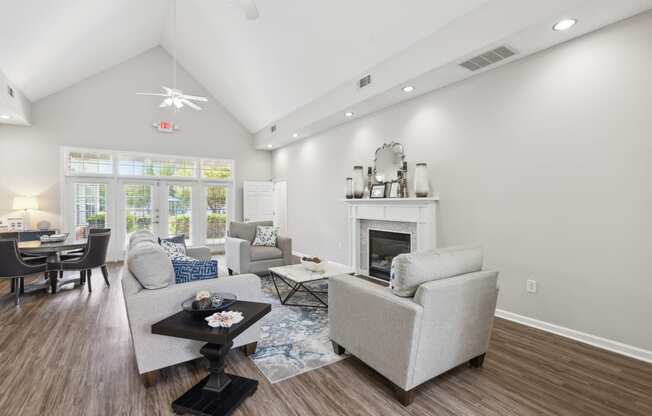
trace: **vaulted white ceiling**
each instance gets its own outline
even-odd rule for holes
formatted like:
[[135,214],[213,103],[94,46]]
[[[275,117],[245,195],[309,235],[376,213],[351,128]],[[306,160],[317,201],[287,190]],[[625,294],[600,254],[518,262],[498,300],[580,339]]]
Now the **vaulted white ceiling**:
[[[266,126],[280,121],[285,135],[311,125],[322,128],[331,114],[339,113],[343,106],[371,100],[388,88],[459,60],[473,52],[509,39],[516,43],[525,35],[538,38],[536,44],[521,45],[528,53],[571,38],[572,34],[544,40],[543,29],[527,33],[526,29],[543,27],[548,33],[550,20],[563,17],[565,12],[583,14],[579,21],[584,24],[576,34],[583,33],[652,7],[652,0],[443,0],[256,0],[261,17],[254,21],[246,20],[236,0],[177,0],[177,37],[173,29],[170,0],[0,0],[0,71],[33,102],[161,44],[172,55],[176,47],[179,63],[210,91],[261,143],[270,143]],[[371,70],[378,75],[373,88],[362,92],[353,87],[355,79]],[[448,83],[461,78],[448,75]],[[431,81],[432,87],[446,83]],[[145,84],[144,90],[157,87]]]

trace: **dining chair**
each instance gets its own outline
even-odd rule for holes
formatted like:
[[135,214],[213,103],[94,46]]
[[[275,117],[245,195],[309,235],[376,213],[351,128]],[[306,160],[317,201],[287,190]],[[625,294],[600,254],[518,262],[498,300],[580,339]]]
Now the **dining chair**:
[[92,269],[97,268],[101,269],[106,285],[110,286],[106,261],[108,247],[111,235],[110,229],[103,229],[100,231],[90,232],[88,236],[86,246],[82,254],[68,255],[62,255],[60,262],[55,265],[56,269],[61,272],[66,271],[80,271],[80,284],[88,283],[89,292],[93,290],[91,281]]
[[12,289],[15,295],[15,304],[20,305],[20,296],[23,291],[24,285],[24,277],[31,274],[45,272],[47,267],[46,262],[38,263],[26,263],[19,253],[16,239],[0,240],[0,278],[12,278]]

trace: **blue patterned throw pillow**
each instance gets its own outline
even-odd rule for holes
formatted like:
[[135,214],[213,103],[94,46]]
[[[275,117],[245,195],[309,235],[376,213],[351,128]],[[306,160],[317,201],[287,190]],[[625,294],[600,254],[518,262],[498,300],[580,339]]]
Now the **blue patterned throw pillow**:
[[182,283],[186,283],[199,280],[213,279],[218,277],[218,260],[198,260],[187,257],[174,257],[171,260],[175,274],[175,280],[177,284]]

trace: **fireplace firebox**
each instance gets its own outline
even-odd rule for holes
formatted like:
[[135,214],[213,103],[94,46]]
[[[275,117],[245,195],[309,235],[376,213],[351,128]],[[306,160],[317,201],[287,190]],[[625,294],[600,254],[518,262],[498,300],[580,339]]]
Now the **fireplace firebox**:
[[407,233],[369,229],[369,275],[378,278],[388,281],[390,279],[391,263],[394,257],[400,254],[411,252],[411,234]]

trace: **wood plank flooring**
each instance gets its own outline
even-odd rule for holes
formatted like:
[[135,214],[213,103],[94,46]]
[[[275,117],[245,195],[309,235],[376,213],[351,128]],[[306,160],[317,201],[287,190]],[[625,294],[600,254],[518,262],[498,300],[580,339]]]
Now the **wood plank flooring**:
[[[480,369],[461,366],[419,387],[413,406],[405,408],[396,402],[388,383],[379,375],[354,357],[273,385],[269,384],[251,361],[238,351],[232,352],[227,361],[227,371],[260,380],[259,390],[234,414],[267,416],[352,415],[368,416],[483,415],[589,415],[593,416],[652,415],[652,365],[647,364],[497,318],[485,366]],[[0,297],[0,415],[171,415],[170,402],[206,375],[204,360],[199,360],[164,370],[158,386],[146,390],[137,374],[119,280],[119,264],[110,266],[111,288],[106,287],[99,273],[95,273],[92,295],[85,288],[64,291],[54,296],[43,293],[26,296],[21,308],[15,308],[10,297]],[[9,281],[1,280],[0,293],[9,293]]]

